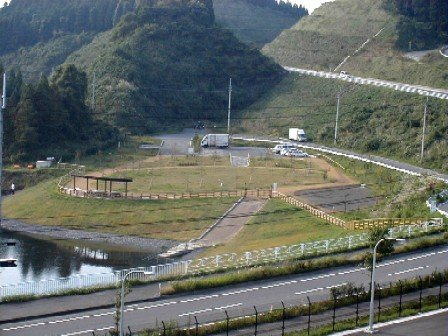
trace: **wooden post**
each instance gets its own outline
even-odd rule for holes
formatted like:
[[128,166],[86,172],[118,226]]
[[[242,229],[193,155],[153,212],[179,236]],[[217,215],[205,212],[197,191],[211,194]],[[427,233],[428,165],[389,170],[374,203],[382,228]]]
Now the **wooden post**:
[[88,177],[86,178],[87,182],[87,186],[86,191],[89,191],[89,178]]
[[127,198],[128,190],[128,182],[125,182],[125,195]]
[[73,176],[73,189],[76,190],[76,176]]
[[99,190],[99,181],[97,178],[96,183],[96,190]]
[[112,193],[112,181],[110,181],[109,190],[110,188],[110,196]]

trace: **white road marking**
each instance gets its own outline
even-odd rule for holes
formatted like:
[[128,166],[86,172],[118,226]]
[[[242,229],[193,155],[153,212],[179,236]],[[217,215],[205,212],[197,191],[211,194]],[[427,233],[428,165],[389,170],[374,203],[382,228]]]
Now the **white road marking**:
[[338,275],[343,275],[357,272],[362,271],[367,269],[365,268],[357,268],[359,269],[355,269],[347,271],[342,272],[338,272]]
[[96,330],[86,330],[85,331],[81,331],[65,334],[60,336],[72,336],[85,334],[94,332]]
[[244,304],[242,303],[236,303],[238,304],[233,304],[226,306],[214,308],[216,310],[222,310],[236,307],[241,306]]
[[33,328],[33,327],[45,325],[44,321],[39,323],[37,323],[31,324],[18,326],[16,327],[12,327],[3,329],[3,331],[20,330],[20,329]]
[[[390,276],[404,274],[412,272],[426,268],[424,266],[419,266],[421,267],[417,267],[401,271],[393,273],[389,273],[388,276]],[[428,268],[431,266],[426,266],[427,269]]]
[[326,289],[330,289],[339,287],[343,286],[347,284],[346,282],[335,285],[326,287],[325,288],[323,287],[316,288],[300,292],[293,293],[296,295],[301,295],[310,293],[318,291],[322,291]]
[[190,312],[178,315],[180,317],[192,315],[196,315],[202,313],[211,311],[214,309],[208,308],[210,309],[206,309]]
[[334,276],[336,276],[336,274],[334,273],[330,273],[332,274],[318,276],[313,278],[303,279],[299,281],[303,282],[312,281],[326,278]]
[[179,302],[182,303],[186,303],[198,301],[214,298],[219,297],[219,295],[208,295],[210,296],[206,296],[197,298],[189,299],[181,301]]

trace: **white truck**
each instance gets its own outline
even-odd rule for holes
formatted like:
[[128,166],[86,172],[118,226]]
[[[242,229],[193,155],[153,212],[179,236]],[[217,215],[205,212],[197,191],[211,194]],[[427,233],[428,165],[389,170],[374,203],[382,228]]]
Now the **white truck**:
[[295,128],[290,128],[289,131],[289,139],[292,140],[302,142],[304,142],[308,140],[307,136],[304,130],[303,129]]
[[203,138],[201,142],[201,147],[205,148],[210,147],[224,148],[228,148],[229,146],[229,141],[230,137],[229,134],[208,134],[203,137]]

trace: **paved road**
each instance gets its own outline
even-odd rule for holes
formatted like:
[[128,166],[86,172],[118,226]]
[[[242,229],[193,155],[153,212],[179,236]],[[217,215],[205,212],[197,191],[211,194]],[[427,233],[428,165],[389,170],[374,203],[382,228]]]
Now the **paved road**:
[[[201,136],[210,133],[206,130],[185,129],[180,133],[159,135],[156,137],[164,141],[160,153],[162,155],[187,155],[191,139],[197,134]],[[231,154],[235,156],[247,157],[249,155],[253,157],[259,157],[266,156],[269,150],[265,148],[239,147],[232,147],[227,149],[222,149],[208,148],[202,149],[200,155],[207,156],[217,155],[222,156],[227,156]]]
[[[239,316],[243,314],[252,314],[254,304],[258,307],[259,311],[266,311],[274,307],[278,307],[280,299],[284,301],[286,305],[295,305],[306,302],[307,295],[314,301],[328,298],[328,292],[333,287],[342,285],[348,282],[367,285],[369,281],[369,273],[366,269],[359,267],[344,267],[336,269],[330,269],[318,272],[291,276],[283,278],[242,284],[230,287],[213,289],[202,292],[166,298],[155,302],[138,304],[126,307],[126,323],[134,330],[152,327],[161,321],[176,320],[183,324],[193,321],[193,316],[197,316],[199,323],[206,323],[224,319],[224,309],[228,311],[230,316]],[[103,332],[112,327],[114,323],[113,315],[115,311],[108,309],[103,309],[52,318],[37,319],[21,323],[3,324],[0,328],[0,335],[5,336],[19,335],[24,336],[65,335],[63,336],[91,335],[92,331]],[[437,269],[448,269],[448,245],[428,251],[396,256],[381,263],[378,269],[378,278],[383,284],[414,276],[428,274]]]
[[417,94],[429,97],[448,100],[448,89],[440,88],[434,88],[418,85],[414,85],[371,78],[365,78],[354,76],[344,76],[339,73],[318,71],[289,67],[284,66],[284,69],[290,72],[294,72],[309,76],[340,80],[351,83],[355,83],[363,85],[371,85],[379,87],[383,87],[398,91]]
[[[448,335],[448,312],[446,309],[440,313],[428,316],[417,317],[411,320],[404,320],[400,323],[394,322],[378,328],[374,335],[381,336],[444,336]],[[358,336],[370,335],[368,332],[357,332],[349,335]]]
[[[427,175],[448,183],[448,174],[442,174],[436,171],[419,167],[406,163],[374,155],[366,155],[343,149],[324,146],[319,144],[307,142],[303,143],[300,142],[295,145],[304,149],[310,149],[339,156],[343,156],[361,161],[373,163],[387,168],[418,176]],[[278,143],[284,141],[290,141],[286,139],[278,138],[247,135],[235,135],[232,137],[241,140],[259,142],[267,142]]]

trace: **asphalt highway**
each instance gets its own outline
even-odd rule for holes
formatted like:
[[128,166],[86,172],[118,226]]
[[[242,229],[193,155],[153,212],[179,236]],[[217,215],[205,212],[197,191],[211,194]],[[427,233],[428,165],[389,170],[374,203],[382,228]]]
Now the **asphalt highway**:
[[[264,281],[252,282],[230,287],[213,289],[196,293],[167,297],[157,301],[126,306],[125,324],[130,326],[133,331],[160,325],[161,321],[178,321],[180,325],[187,325],[193,323],[195,315],[200,325],[224,319],[226,310],[231,317],[253,314],[253,306],[257,306],[259,312],[267,311],[273,308],[280,307],[280,300],[288,306],[307,303],[307,295],[313,301],[328,299],[330,289],[350,282],[359,285],[367,286],[369,282],[369,271],[362,267],[343,267],[323,271],[291,276],[280,279],[271,279]],[[101,334],[112,328],[114,324],[114,310],[110,309],[90,311],[78,314],[31,320],[27,322],[5,324],[0,326],[0,336],[20,336],[67,336]],[[379,264],[377,275],[380,284],[386,285],[392,282],[420,275],[429,274],[434,271],[448,268],[448,245],[423,252],[395,256]]]

